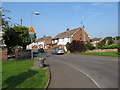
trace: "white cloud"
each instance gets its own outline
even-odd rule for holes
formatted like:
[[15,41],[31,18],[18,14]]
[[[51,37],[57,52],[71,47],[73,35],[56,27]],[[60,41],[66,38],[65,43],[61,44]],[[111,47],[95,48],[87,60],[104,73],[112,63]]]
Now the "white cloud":
[[105,2],[95,2],[91,5],[93,6],[97,6],[104,7],[109,7],[107,8],[112,7],[112,4]]
[[99,16],[103,14],[102,12],[98,12],[93,14],[94,17]]

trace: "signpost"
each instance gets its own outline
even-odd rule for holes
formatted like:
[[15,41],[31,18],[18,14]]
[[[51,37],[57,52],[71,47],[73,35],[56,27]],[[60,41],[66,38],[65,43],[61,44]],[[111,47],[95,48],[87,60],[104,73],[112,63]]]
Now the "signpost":
[[[34,36],[35,30],[34,32],[34,27],[28,27],[28,31],[31,39],[31,44],[32,42],[32,38],[36,37]],[[31,58],[33,61],[33,51],[31,49]]]
[[28,27],[28,31],[30,35],[32,34],[33,36],[34,32],[35,34],[34,27]]
[[35,34],[34,27],[28,27],[28,31],[31,39],[31,44],[32,42],[32,38],[34,38],[34,32]]

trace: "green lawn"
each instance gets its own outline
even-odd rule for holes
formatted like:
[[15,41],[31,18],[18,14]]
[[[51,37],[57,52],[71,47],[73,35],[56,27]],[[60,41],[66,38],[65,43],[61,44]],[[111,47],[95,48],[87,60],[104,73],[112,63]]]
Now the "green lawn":
[[21,61],[3,61],[2,64],[3,68],[2,66],[2,86],[3,84],[2,88],[44,88],[48,80],[48,70],[44,69],[37,69],[35,70],[30,68],[33,66],[33,60],[27,60],[23,61],[23,60]]
[[78,54],[87,55],[92,55],[103,56],[107,56],[116,57],[120,57],[120,55],[118,55],[118,52],[97,52],[93,53],[80,53]]

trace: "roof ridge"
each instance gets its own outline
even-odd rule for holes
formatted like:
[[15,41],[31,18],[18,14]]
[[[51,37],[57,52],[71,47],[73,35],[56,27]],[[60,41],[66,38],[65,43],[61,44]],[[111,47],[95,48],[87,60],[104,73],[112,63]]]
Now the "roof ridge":
[[78,29],[81,29],[79,28],[81,27],[77,28],[67,31],[65,31],[56,35],[53,39],[58,38],[62,38],[69,37],[75,33]]

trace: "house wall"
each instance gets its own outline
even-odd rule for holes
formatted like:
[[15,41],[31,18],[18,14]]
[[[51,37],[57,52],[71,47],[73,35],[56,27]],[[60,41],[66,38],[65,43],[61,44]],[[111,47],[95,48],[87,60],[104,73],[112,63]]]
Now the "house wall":
[[26,46],[26,49],[32,49],[33,46],[38,44],[36,43],[34,43],[34,42]]
[[69,42],[70,44],[70,38],[63,38],[58,40],[58,45],[65,45]]
[[97,43],[101,41],[94,41],[90,43],[94,46],[96,46]]
[[[84,41],[83,34],[84,33],[83,30],[79,30],[78,32],[73,35],[72,40]],[[85,33],[85,41],[90,41],[89,36],[88,38],[88,34]]]
[[58,43],[58,42],[57,38],[56,40],[52,40],[52,44]]
[[39,47],[40,48],[44,48],[44,42],[38,42],[37,44]]

